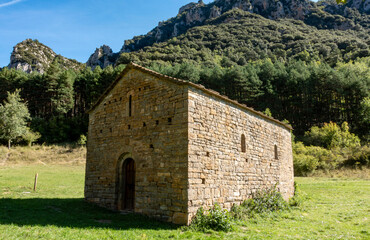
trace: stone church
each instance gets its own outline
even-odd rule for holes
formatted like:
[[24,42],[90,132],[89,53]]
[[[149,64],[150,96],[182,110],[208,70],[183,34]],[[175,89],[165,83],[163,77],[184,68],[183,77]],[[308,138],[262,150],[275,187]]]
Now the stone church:
[[290,126],[219,94],[200,85],[163,75],[131,63],[105,92],[89,112],[89,121],[85,189],[85,200],[110,209],[135,212],[178,224],[189,224],[199,207],[210,207],[217,202],[224,208],[230,209],[233,204],[239,204],[258,190],[273,187],[275,183],[286,200],[294,194],[293,162]]

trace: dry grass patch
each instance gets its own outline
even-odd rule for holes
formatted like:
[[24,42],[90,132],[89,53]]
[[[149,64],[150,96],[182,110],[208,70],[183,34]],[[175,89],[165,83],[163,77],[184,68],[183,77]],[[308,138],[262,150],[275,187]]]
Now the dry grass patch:
[[86,148],[81,146],[76,147],[71,145],[52,145],[48,146],[42,145],[36,145],[31,147],[25,146],[16,146],[9,150],[5,146],[0,146],[0,165],[4,166],[26,164],[40,164],[47,165],[51,164],[72,165],[84,165],[86,160]]
[[362,169],[358,168],[357,169],[345,168],[332,170],[328,171],[320,170],[315,171],[313,174],[309,174],[308,177],[315,177],[334,178],[354,179],[361,179],[370,180],[370,168],[364,167]]

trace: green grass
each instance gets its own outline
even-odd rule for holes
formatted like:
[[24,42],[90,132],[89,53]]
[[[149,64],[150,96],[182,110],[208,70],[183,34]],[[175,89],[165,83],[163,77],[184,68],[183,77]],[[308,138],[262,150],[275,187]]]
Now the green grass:
[[[295,178],[309,198],[301,209],[295,209],[278,214],[273,214],[263,217],[258,217],[241,222],[234,222],[233,231],[228,233],[210,231],[205,233],[190,231],[185,231],[180,227],[165,223],[158,222],[143,216],[130,214],[124,215],[96,207],[83,201],[84,171],[84,166],[52,165],[38,165],[32,164],[0,167],[0,239],[370,239],[370,181],[359,179],[299,178]],[[35,173],[39,174],[37,192],[32,191]]]

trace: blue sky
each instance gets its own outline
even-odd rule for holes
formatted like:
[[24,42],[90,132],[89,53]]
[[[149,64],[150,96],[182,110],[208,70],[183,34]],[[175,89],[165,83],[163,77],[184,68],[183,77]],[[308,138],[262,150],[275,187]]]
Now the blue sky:
[[[115,0],[63,0],[59,1],[53,0],[0,0],[0,67],[8,65],[10,60],[10,56],[14,45],[28,38],[37,39],[42,43],[50,47],[57,53],[69,58],[75,59],[81,62],[86,62],[89,56],[94,52],[96,48],[104,44],[109,45],[115,53],[120,50],[125,40],[130,39],[134,36],[144,34],[151,30],[161,21],[166,20],[171,17],[176,16],[180,7],[192,1],[188,0]],[[211,0],[204,0],[205,4],[213,1]]]

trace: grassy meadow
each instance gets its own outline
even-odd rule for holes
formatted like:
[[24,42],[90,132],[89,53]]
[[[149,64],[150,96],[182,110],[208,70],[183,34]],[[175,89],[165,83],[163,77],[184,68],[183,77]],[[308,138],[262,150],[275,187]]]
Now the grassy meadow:
[[[233,223],[233,231],[228,233],[211,231],[205,232],[198,232],[187,230],[182,227],[156,221],[143,216],[130,214],[122,214],[102,209],[84,202],[83,198],[84,182],[84,148],[74,148],[58,146],[52,146],[46,147],[38,146],[30,148],[15,148],[8,154],[6,149],[0,148],[0,191],[0,239],[370,239],[370,186],[369,175],[363,175],[359,178],[348,178],[347,174],[339,178],[317,177],[295,178],[307,198],[302,207],[283,212]],[[34,176],[39,173],[37,191],[33,191]]]

